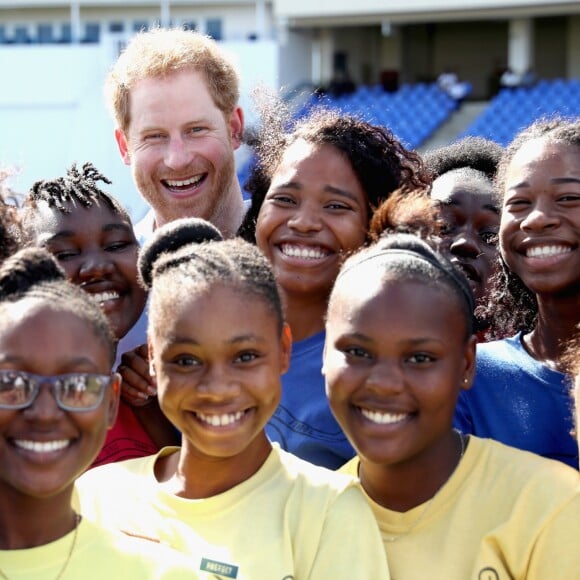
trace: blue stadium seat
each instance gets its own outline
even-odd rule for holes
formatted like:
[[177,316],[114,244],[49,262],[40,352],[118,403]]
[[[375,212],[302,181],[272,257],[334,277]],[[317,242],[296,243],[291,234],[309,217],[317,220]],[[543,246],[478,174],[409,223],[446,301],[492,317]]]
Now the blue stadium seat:
[[488,106],[460,137],[469,136],[480,136],[495,140],[504,146],[510,143],[518,132],[540,118],[552,115],[573,116],[580,117],[580,80],[576,79],[570,80],[556,79],[551,81],[547,80],[541,80],[532,87],[522,87],[514,89],[502,89],[492,100]]
[[349,114],[357,116],[371,123],[388,127],[407,147],[416,148],[431,135],[441,124],[445,122],[457,107],[457,103],[445,93],[434,83],[420,83],[416,84],[404,84],[394,93],[385,92],[381,85],[361,86],[352,94],[335,97],[328,95],[313,98],[297,112],[297,118],[301,117],[316,104],[323,104],[328,107],[335,108]]

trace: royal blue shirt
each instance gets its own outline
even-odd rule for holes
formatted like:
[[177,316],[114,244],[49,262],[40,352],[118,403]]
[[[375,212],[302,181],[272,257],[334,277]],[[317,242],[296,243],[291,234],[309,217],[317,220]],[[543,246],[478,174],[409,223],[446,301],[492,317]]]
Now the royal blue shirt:
[[281,402],[266,427],[267,434],[271,441],[277,441],[282,448],[310,462],[332,469],[337,469],[353,457],[355,452],[330,410],[325,391],[325,383],[321,372],[325,335],[324,331],[301,341],[293,343],[289,370],[282,378],[282,393]]
[[556,459],[578,469],[578,447],[575,439],[571,434],[573,426],[573,403],[571,395],[571,378],[544,365],[529,355],[522,343],[523,332],[513,337],[477,345],[477,370],[473,386],[470,390],[461,392],[456,408],[455,425],[463,432],[494,439],[517,448],[527,450],[548,458]]

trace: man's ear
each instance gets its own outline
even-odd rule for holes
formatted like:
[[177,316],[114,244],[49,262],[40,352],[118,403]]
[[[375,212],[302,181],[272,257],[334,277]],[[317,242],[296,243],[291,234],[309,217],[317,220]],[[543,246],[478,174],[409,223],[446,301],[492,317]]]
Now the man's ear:
[[230,131],[230,135],[232,146],[234,150],[238,149],[242,143],[243,134],[244,130],[244,117],[243,110],[238,105],[230,115],[228,120]]
[[121,390],[122,378],[119,373],[113,373],[113,381],[111,387],[111,395],[109,398],[107,413],[107,428],[111,429],[115,423],[117,417],[119,406]]
[[118,148],[122,159],[125,164],[130,166],[131,162],[128,145],[128,141],[125,134],[121,129],[117,128],[114,133]]

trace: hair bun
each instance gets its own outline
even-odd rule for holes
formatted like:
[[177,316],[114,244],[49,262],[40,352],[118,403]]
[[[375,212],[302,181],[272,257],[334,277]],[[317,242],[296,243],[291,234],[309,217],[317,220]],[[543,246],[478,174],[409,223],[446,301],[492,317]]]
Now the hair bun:
[[4,299],[12,295],[17,295],[26,292],[32,287],[41,283],[65,280],[66,276],[54,257],[47,250],[40,248],[25,248],[8,257],[0,267],[0,298]]
[[140,276],[143,283],[147,288],[151,288],[153,267],[162,254],[173,252],[189,244],[198,244],[211,241],[222,241],[223,237],[219,230],[211,223],[200,218],[182,218],[168,223],[156,230],[152,238],[142,248],[139,256],[138,265]]

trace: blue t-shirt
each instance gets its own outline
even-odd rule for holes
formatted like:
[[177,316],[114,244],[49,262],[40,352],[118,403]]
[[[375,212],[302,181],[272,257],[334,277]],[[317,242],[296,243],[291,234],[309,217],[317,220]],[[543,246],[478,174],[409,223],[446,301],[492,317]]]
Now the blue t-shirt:
[[281,402],[266,427],[267,434],[271,441],[278,442],[282,448],[312,463],[334,469],[340,467],[354,456],[355,452],[330,410],[325,391],[325,383],[321,371],[325,332],[320,332],[304,340],[293,343],[289,370],[282,378],[282,393]]
[[513,337],[477,345],[477,370],[473,387],[469,390],[460,392],[455,417],[455,425],[463,432],[494,439],[514,447],[530,451],[546,457],[559,460],[578,469],[578,446],[571,432],[573,425],[573,404],[570,392],[571,386],[569,377],[544,365],[529,355],[522,343],[523,332]]

